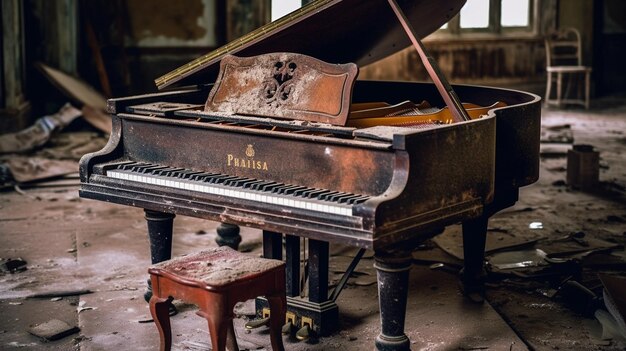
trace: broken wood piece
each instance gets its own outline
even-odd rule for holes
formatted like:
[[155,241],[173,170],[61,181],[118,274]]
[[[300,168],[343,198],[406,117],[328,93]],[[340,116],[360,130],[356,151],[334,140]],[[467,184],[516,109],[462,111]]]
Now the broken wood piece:
[[57,340],[80,331],[78,327],[69,325],[65,322],[57,319],[53,319],[49,321],[38,325],[29,329],[28,332],[43,339],[45,341],[50,341]]
[[75,296],[90,294],[94,292],[88,289],[78,289],[76,290],[70,290],[54,291],[42,292],[33,294],[26,297],[27,298],[52,298],[56,297]]

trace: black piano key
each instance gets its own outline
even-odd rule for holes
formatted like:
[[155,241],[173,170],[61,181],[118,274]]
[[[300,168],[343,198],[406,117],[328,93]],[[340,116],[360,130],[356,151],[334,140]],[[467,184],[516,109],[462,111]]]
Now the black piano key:
[[368,197],[370,196],[358,195],[359,196],[348,199],[347,203],[352,205],[360,203],[365,201],[370,198]]
[[336,200],[340,203],[348,203],[348,201],[352,199],[357,198],[360,196],[358,195],[353,194],[349,194],[347,195],[339,198]]
[[254,189],[254,186],[264,183],[266,183],[266,181],[255,179],[253,179],[242,186],[247,189]]
[[206,178],[209,177],[217,175],[216,173],[200,172],[201,173],[194,174],[189,177],[189,180],[196,181],[205,181]]
[[167,168],[167,166],[153,165],[149,166],[148,166],[142,169],[141,169],[140,173],[148,174],[151,173],[156,170],[159,169]]
[[273,188],[272,191],[272,193],[281,194],[287,189],[295,187],[292,185],[284,184]]
[[147,175],[148,174],[155,175],[159,176],[164,174],[163,173],[168,171],[173,168],[171,167],[166,166],[164,167],[158,167],[151,169],[146,170]]
[[184,168],[178,168],[180,169],[175,169],[168,172],[167,172],[166,176],[171,177],[177,177],[178,174],[182,171],[184,171]]
[[138,164],[137,162],[133,162],[131,163],[123,164],[119,166],[118,165],[118,169],[125,170],[130,170],[131,167]]
[[329,198],[334,195],[340,193],[337,191],[329,191],[328,193],[322,194],[319,196],[318,197],[319,200],[327,201],[331,201],[330,200]]
[[234,177],[236,178],[226,180],[224,183],[225,186],[237,187],[241,187],[241,185],[242,183],[250,180],[249,178],[241,177]]
[[205,172],[204,172],[197,175],[193,175],[191,178],[192,180],[196,180],[204,182],[209,182],[211,178],[220,176],[224,176],[221,174],[217,173]]
[[207,182],[213,184],[221,184],[230,179],[236,178],[235,176],[221,175],[217,175],[219,176],[210,177],[204,180]]
[[124,167],[125,170],[128,170],[134,172],[138,172],[142,169],[146,167],[152,166],[152,164],[146,163],[137,163],[128,167]]
[[260,185],[254,190],[257,190],[265,192],[273,192],[274,189],[280,186],[281,186],[285,185],[282,183],[272,182],[268,182],[268,183],[261,185]]
[[306,194],[310,192],[316,190],[312,188],[303,187],[300,189],[298,189],[293,192],[294,197],[295,196],[306,197]]
[[103,164],[102,167],[103,170],[122,169],[122,167],[126,165],[134,164],[137,162],[133,161],[121,161],[117,162],[114,162],[106,164]]
[[173,177],[180,178],[184,178],[186,174],[190,173],[191,172],[195,173],[195,172],[188,169],[183,169],[181,170],[172,172],[170,176]]
[[320,196],[329,192],[330,192],[330,190],[320,189],[313,191],[308,194],[308,197],[314,199],[319,199],[319,195]]
[[156,168],[148,171],[149,174],[159,176],[163,176],[165,172],[175,169],[167,166],[163,168]]
[[292,194],[296,191],[302,189],[306,189],[306,187],[300,186],[293,186],[288,188],[287,188],[281,193],[284,195],[288,195]]
[[175,176],[178,178],[183,179],[188,179],[192,174],[201,173],[200,171],[195,171],[187,169],[185,169],[185,170],[177,172]]
[[171,168],[167,169],[164,169],[159,171],[161,176],[167,177],[171,177],[172,173],[175,172],[182,170],[182,168]]
[[344,197],[350,195],[344,192],[340,192],[337,194],[335,194],[328,197],[328,200],[332,202],[339,202],[339,198],[340,199]]

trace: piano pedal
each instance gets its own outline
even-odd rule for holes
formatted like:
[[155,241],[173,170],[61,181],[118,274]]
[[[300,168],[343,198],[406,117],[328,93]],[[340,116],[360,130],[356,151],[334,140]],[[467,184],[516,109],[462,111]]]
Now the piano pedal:
[[305,325],[296,332],[296,338],[301,341],[304,341],[309,339],[310,337],[310,329],[309,325]]
[[309,339],[311,336],[312,332],[311,328],[313,323],[311,318],[307,317],[302,317],[302,326],[296,333],[296,338],[301,341],[305,341]]
[[282,328],[281,331],[283,335],[287,335],[291,334],[292,330],[293,330],[294,324],[291,323],[291,321],[289,321],[285,323]]
[[263,318],[251,320],[245,323],[245,328],[249,330],[258,328],[260,327],[269,325],[270,320],[269,317],[265,317],[267,318]]
[[292,333],[292,331],[296,324],[296,317],[295,313],[291,312],[287,312],[286,315],[286,322],[283,326],[281,330],[282,334],[287,335]]
[[262,311],[262,318],[249,321],[245,323],[245,328],[249,330],[251,329],[255,329],[264,326],[268,326],[270,321],[270,310],[267,308],[263,308]]

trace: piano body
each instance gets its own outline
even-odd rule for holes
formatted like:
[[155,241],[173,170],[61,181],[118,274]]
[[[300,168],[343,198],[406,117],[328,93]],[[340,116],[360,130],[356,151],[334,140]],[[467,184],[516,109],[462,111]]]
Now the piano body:
[[[328,294],[328,254],[329,242],[374,250],[378,277],[382,330],[375,343],[379,350],[408,350],[410,343],[403,331],[411,248],[450,224],[463,222],[466,263],[462,278],[467,294],[481,292],[487,218],[516,202],[519,187],[535,182],[538,177],[540,114],[539,98],[533,94],[505,89],[464,85],[450,87],[434,68],[433,83],[357,81],[348,96],[352,103],[382,101],[393,104],[408,100],[455,108],[450,96],[487,107],[499,100],[508,106],[494,109],[481,118],[456,123],[419,128],[382,126],[360,129],[304,119],[284,119],[252,114],[224,114],[203,110],[224,55],[250,56],[278,52],[296,52],[334,63],[354,62],[360,67],[402,49],[421,37],[435,30],[460,10],[464,0],[447,1],[444,7],[439,1],[415,0],[394,1],[320,0],[186,65],[155,81],[161,89],[175,83],[188,87],[146,95],[110,99],[107,105],[114,125],[108,144],[99,152],[86,155],[80,160],[81,197],[145,208],[153,264],[171,258],[172,222],[176,214],[263,229],[263,255],[281,259],[285,234],[288,306],[295,325],[304,323],[323,336],[337,329],[336,293]],[[300,298],[300,238],[309,240],[308,298]],[[426,56],[421,59],[431,68]]]

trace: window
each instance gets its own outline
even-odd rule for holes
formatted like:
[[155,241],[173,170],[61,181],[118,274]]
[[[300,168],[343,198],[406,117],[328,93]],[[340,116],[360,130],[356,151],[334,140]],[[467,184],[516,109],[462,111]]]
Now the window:
[[500,34],[510,32],[533,32],[533,23],[532,19],[534,0],[468,0],[460,12],[460,13],[443,26],[441,27],[440,32],[452,34],[456,35],[470,33],[483,33]]

